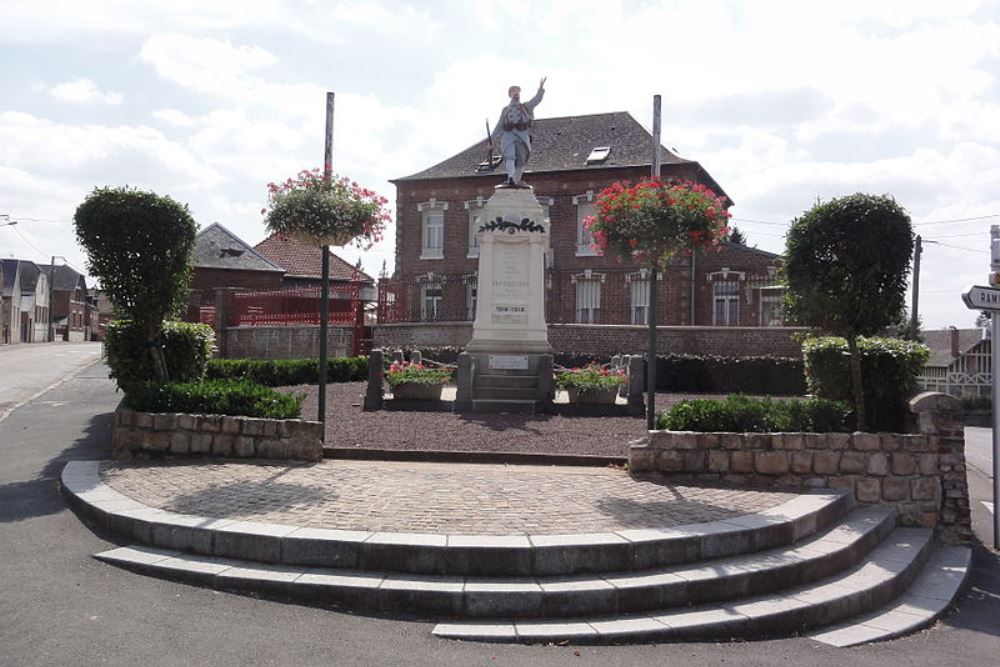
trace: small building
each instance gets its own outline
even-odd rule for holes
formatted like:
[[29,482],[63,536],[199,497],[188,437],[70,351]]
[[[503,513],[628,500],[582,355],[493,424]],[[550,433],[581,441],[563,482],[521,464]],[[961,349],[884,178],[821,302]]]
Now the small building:
[[49,310],[48,276],[32,261],[20,261],[21,310],[20,337],[21,342],[48,342]]
[[85,276],[68,265],[62,264],[54,267],[43,265],[39,267],[46,275],[52,284],[51,292],[52,296],[50,305],[56,340],[75,342],[91,340],[90,325],[92,307],[88,301],[88,291]]
[[930,358],[917,381],[923,390],[943,392],[955,396],[990,396],[992,386],[991,335],[988,329],[959,329],[951,327],[947,329],[922,332],[923,344],[930,348]]

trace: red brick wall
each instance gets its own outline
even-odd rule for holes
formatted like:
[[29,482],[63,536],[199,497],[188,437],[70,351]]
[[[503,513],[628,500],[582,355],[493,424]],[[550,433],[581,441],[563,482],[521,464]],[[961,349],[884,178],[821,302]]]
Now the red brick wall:
[[[397,185],[396,278],[409,288],[410,318],[419,319],[416,278],[431,272],[444,277],[444,310],[452,320],[455,313],[461,313],[465,303],[465,291],[453,285],[464,285],[459,277],[476,272],[479,260],[467,257],[469,240],[469,213],[463,202],[491,196],[504,176],[498,174],[492,177],[402,182]],[[571,276],[586,269],[605,274],[601,289],[601,323],[631,324],[630,292],[624,276],[638,270],[638,266],[624,264],[615,256],[577,256],[577,208],[572,198],[592,190],[596,196],[605,187],[618,180],[637,181],[649,174],[644,168],[597,171],[532,174],[525,176],[540,200],[551,198],[550,217],[550,245],[553,255],[552,285],[547,292],[547,319],[551,322],[575,322],[576,289]],[[760,253],[726,246],[719,254],[699,253],[695,260],[696,304],[694,325],[712,325],[712,289],[706,278],[707,274],[723,266],[754,276],[768,276],[767,265],[774,265],[774,259]],[[663,273],[664,281],[658,284],[658,323],[662,325],[691,325],[691,258],[680,257]],[[421,259],[422,214],[417,205],[433,200],[449,204],[444,213],[444,250],[442,259]],[[697,179],[697,171],[686,165],[664,165],[663,177]],[[749,302],[740,311],[740,325],[757,325],[760,316]]]

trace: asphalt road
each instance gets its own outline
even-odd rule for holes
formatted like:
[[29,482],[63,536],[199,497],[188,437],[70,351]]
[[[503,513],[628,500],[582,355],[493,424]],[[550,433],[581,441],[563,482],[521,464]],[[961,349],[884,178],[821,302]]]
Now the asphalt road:
[[976,427],[965,427],[966,445],[966,456],[968,464],[992,479],[992,429]]
[[[65,461],[106,458],[109,452],[110,415],[119,400],[102,366],[93,366],[12,412],[0,425],[0,665],[14,667],[42,665],[184,665],[290,665],[456,665],[793,665],[797,666],[995,665],[1000,652],[1000,560],[981,546],[976,551],[977,570],[974,582],[954,613],[934,629],[900,640],[842,651],[804,639],[743,643],[597,647],[517,646],[465,643],[433,639],[426,622],[356,616],[330,610],[218,592],[138,575],[97,562],[90,556],[113,545],[108,536],[96,534],[67,509],[58,493],[57,477]],[[989,485],[977,476],[973,493]]]
[[64,379],[68,373],[91,364],[100,357],[101,343],[47,343],[8,345],[0,346],[0,421],[12,409],[35,396],[38,392]]

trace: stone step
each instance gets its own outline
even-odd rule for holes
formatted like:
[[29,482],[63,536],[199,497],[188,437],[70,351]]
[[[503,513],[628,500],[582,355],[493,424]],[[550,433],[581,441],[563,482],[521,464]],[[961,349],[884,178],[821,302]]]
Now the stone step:
[[534,403],[536,399],[537,389],[533,387],[526,388],[522,387],[480,386],[475,386],[473,389],[474,402],[493,401],[522,401]]
[[473,405],[473,412],[502,413],[517,414],[535,414],[538,410],[538,405],[533,399],[527,400],[493,399],[475,399],[472,401]]
[[[766,593],[828,576],[854,565],[881,542],[894,528],[896,513],[888,508],[867,508],[853,512],[843,523],[796,546],[693,564],[623,575],[608,574],[583,577],[487,578],[469,577],[417,577],[388,573],[272,565],[229,559],[199,557],[178,551],[132,546],[96,555],[98,559],[165,578],[182,579],[224,589],[264,590],[291,598],[336,605],[369,612],[407,612],[475,618],[557,618],[582,614],[605,615],[640,612]],[[400,593],[419,590],[419,595]],[[372,595],[361,595],[367,589]]]
[[853,496],[841,491],[801,495],[781,505],[756,513],[717,521],[658,529],[637,529],[592,534],[484,536],[417,534],[319,529],[178,514],[148,507],[131,500],[103,483],[98,473],[99,462],[71,462],[63,469],[62,488],[72,506],[101,527],[132,542],[210,556],[288,565],[399,572],[418,575],[495,576],[548,576],[637,571],[770,549],[795,543],[837,522],[853,505]]
[[477,374],[474,379],[474,388],[487,387],[517,388],[534,389],[537,385],[537,376],[533,374],[531,375],[512,375],[490,374]]
[[958,597],[968,578],[972,554],[969,547],[937,547],[932,553],[924,569],[906,592],[889,604],[871,613],[855,618],[844,624],[824,629],[808,636],[817,641],[839,647],[845,647],[900,637],[928,627],[941,617]]
[[432,632],[437,637],[496,642],[548,643],[553,642],[589,643],[750,639],[791,635],[813,628],[833,624],[882,606],[902,594],[919,574],[933,547],[933,533],[929,529],[899,528],[862,563],[851,569],[820,581],[769,594],[728,602],[650,613],[615,616],[586,616],[550,621],[508,619],[484,623],[440,623]]

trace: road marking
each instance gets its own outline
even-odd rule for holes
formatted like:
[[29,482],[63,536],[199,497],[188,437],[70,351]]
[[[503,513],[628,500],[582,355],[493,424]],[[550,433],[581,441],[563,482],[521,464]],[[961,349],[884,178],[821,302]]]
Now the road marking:
[[991,502],[986,501],[982,501],[983,504],[986,508],[988,510],[992,513],[994,513],[994,504]]
[[79,368],[73,369],[64,377],[41,389],[31,396],[23,401],[14,404],[5,410],[0,411],[0,422],[2,422],[14,411],[41,396],[71,379],[90,366],[100,361],[100,359],[96,359],[92,362],[81,366]]

